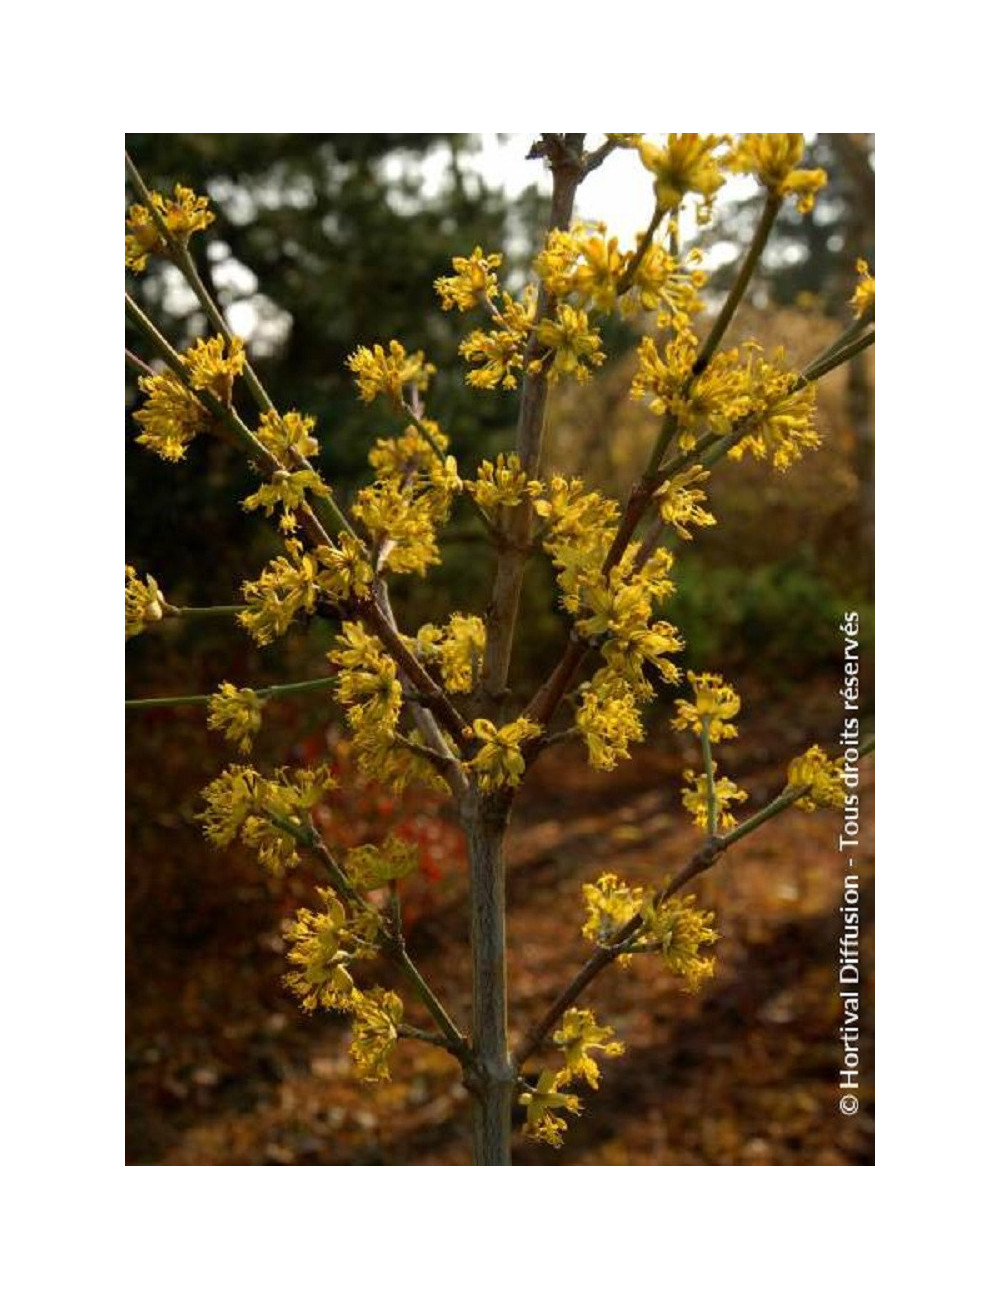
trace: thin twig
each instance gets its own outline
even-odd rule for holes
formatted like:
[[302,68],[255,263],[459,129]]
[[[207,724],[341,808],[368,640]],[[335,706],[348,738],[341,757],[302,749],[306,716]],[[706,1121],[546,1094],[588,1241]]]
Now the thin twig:
[[[251,688],[256,696],[263,700],[298,693],[306,693],[324,689],[332,690],[334,683],[333,677],[328,676],[323,678],[257,688]],[[208,703],[214,698],[214,694],[200,694],[194,695],[158,698],[134,699],[125,699],[125,709],[138,709],[171,706],[203,705]]]

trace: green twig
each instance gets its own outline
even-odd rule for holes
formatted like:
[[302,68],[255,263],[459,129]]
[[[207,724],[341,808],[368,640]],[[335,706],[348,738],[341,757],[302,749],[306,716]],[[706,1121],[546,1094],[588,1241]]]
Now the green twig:
[[704,716],[701,720],[700,736],[702,756],[706,779],[707,829],[709,837],[713,838],[717,835],[718,825],[718,816],[714,774],[714,763],[712,757],[708,726]]
[[751,243],[748,247],[738,274],[708,336],[702,346],[692,368],[692,378],[696,378],[706,369],[725,333],[744,295],[765,247],[782,202],[781,196],[769,194],[767,198]]
[[[258,688],[252,688],[256,696],[263,700],[298,693],[304,693],[333,688],[334,680],[331,676],[322,678]],[[214,697],[214,693],[172,697],[140,699],[126,699],[125,704],[126,709],[136,709],[171,706],[204,705],[210,702]],[[239,609],[244,607],[233,607]]]

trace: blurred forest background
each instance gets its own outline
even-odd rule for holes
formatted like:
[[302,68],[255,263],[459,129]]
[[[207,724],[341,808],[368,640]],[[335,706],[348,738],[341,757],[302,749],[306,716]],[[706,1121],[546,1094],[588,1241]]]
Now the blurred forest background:
[[[420,1044],[404,1044],[392,1084],[373,1089],[353,1080],[337,1016],[304,1017],[282,986],[281,922],[312,893],[308,868],[281,882],[263,878],[250,854],[210,850],[194,819],[201,789],[233,756],[197,707],[127,713],[127,1162],[194,1164],[467,1163],[467,1112],[452,1061]],[[508,277],[526,277],[547,213],[548,177],[538,163],[538,186],[514,198],[486,184],[477,169],[476,135],[129,135],[126,145],[149,185],[166,193],[177,180],[211,197],[216,223],[190,246],[278,406],[316,415],[323,467],[345,501],[365,476],[372,440],[399,431],[390,414],[360,404],[344,362],[355,346],[398,338],[439,366],[427,401],[465,472],[511,445],[517,395],[470,391],[455,351],[469,321],[439,309],[432,282],[475,245],[505,252]],[[640,971],[605,976],[592,1005],[628,1045],[559,1153],[521,1142],[516,1163],[870,1164],[873,1160],[871,991],[864,989],[866,1094],[861,1114],[849,1123],[836,1113],[839,1007],[835,982],[840,878],[836,815],[791,812],[714,869],[699,892],[719,917],[718,976],[696,998]],[[814,741],[836,744],[842,611],[862,612],[864,708],[873,709],[874,471],[873,377],[870,351],[819,384],[821,447],[782,475],[751,461],[719,466],[710,501],[719,523],[678,553],[676,594],[667,613],[688,642],[680,666],[723,672],[744,698],[742,734],[722,760],[757,806],[781,787],[786,759]],[[511,1018],[515,1031],[541,1010],[582,959],[580,884],[606,869],[653,881],[695,843],[679,804],[679,775],[696,757],[669,725],[665,700],[633,762],[601,775],[565,747],[542,761],[517,808],[511,846]],[[237,505],[252,489],[250,471],[229,449],[198,438],[180,467],[167,466],[134,445],[135,385],[126,378],[126,555],[141,575],[152,572],[175,605],[231,604],[277,550],[273,532]],[[421,845],[423,871],[405,898],[414,950],[460,1010],[465,988],[465,869],[459,833],[435,799],[409,793],[401,800],[351,779],[335,705],[315,695],[269,702],[255,762],[331,761],[342,783],[321,814],[330,843],[359,844],[393,829]],[[792,365],[810,360],[844,327],[859,255],[874,265],[874,136],[817,135],[807,165],[825,167],[831,180],[807,216],[787,205],[731,336],[786,346]],[[324,674],[328,631],[303,628],[263,651],[228,622],[172,623],[127,644],[127,698],[211,692],[224,680],[253,687]],[[546,441],[548,465],[622,497],[642,464],[658,420],[628,398],[634,338],[622,324],[604,333],[609,359],[590,385],[557,388]],[[396,581],[397,614],[408,630],[457,608],[482,612],[493,560],[473,513],[460,504],[443,538],[444,563],[424,580]],[[559,654],[565,632],[547,564],[529,567],[513,682],[526,698]],[[185,345],[205,329],[197,304],[173,269],[153,262],[133,291],[175,345]],[[725,202],[708,240],[712,294],[723,291],[752,230],[760,199]],[[871,776],[865,775],[865,918],[870,943],[872,913]],[[428,157],[440,181],[430,193],[424,179]]]

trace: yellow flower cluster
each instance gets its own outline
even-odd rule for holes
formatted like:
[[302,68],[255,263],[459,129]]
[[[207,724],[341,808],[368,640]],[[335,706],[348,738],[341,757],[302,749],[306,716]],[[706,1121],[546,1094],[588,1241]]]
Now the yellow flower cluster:
[[805,754],[793,759],[789,766],[787,776],[787,788],[808,787],[804,794],[796,802],[796,806],[808,811],[813,811],[819,807],[843,808],[845,801],[845,788],[843,782],[843,759],[831,760],[820,746],[814,745]]
[[688,527],[708,527],[716,524],[716,518],[699,503],[707,500],[706,494],[699,485],[709,479],[709,473],[700,465],[694,465],[665,481],[653,496],[663,523],[673,527],[678,536],[689,542],[693,536]]
[[388,352],[378,343],[372,348],[359,346],[348,359],[347,366],[354,373],[362,401],[369,404],[382,393],[398,405],[403,405],[405,387],[414,387],[419,391],[425,391],[435,367],[425,362],[422,350],[409,355],[399,341],[391,340]]
[[676,703],[676,716],[672,723],[676,730],[690,729],[699,737],[707,727],[709,741],[714,744],[737,736],[737,729],[732,721],[739,713],[741,701],[734,689],[723,681],[720,675],[709,673],[696,674],[689,671],[687,675],[688,681],[694,692],[694,703],[679,699]]
[[352,516],[360,522],[373,542],[378,570],[402,574],[412,572],[424,576],[428,566],[441,562],[430,499],[404,483],[388,478],[359,490],[351,509]]
[[238,620],[258,644],[265,646],[286,633],[298,614],[315,614],[319,600],[325,597],[336,604],[348,603],[352,598],[365,596],[370,589],[374,576],[363,543],[356,537],[341,531],[334,546],[322,545],[308,552],[295,537],[285,541],[286,556],[278,556],[268,564],[258,579],[243,583],[242,593],[247,607],[239,614]]
[[186,385],[174,372],[140,376],[138,386],[148,399],[134,417],[144,432],[136,440],[167,461],[176,462],[184,458],[187,447],[197,434],[210,428],[211,415],[191,390],[211,392],[227,407],[231,402],[233,378],[244,370],[245,356],[241,340],[234,338],[228,350],[224,339],[217,337],[209,340],[199,340],[181,356],[189,378]]
[[275,472],[270,481],[242,501],[245,510],[263,509],[269,518],[277,507],[281,509],[278,526],[282,532],[290,533],[295,531],[299,524],[296,512],[306,503],[308,494],[325,497],[331,496],[331,489],[326,485],[315,471],[309,469],[290,471],[283,469]]
[[321,592],[317,582],[319,567],[313,554],[306,552],[299,541],[290,538],[285,544],[287,556],[278,556],[268,564],[258,579],[243,583],[242,594],[247,607],[238,616],[238,620],[258,645],[266,645],[286,633],[298,613],[313,614]]
[[[216,218],[208,209],[208,198],[197,195],[190,189],[177,183],[173,199],[166,199],[156,191],[150,194],[151,203],[164,222],[173,237],[186,247],[191,234],[207,228]],[[129,208],[126,220],[125,255],[126,267],[136,272],[144,271],[150,254],[162,255],[168,250],[154,220],[153,214],[145,205],[135,204]]]
[[419,852],[416,846],[390,834],[379,846],[368,844],[349,849],[345,857],[344,870],[352,884],[359,892],[364,893],[383,888],[391,882],[401,880],[413,874],[418,866]]
[[453,496],[463,488],[453,457],[443,455],[448,440],[432,421],[421,422],[424,433],[411,425],[399,439],[381,439],[368,457],[377,475],[376,482],[358,491],[351,513],[361,522],[374,545],[378,571],[425,574],[427,567],[441,561],[435,532],[448,518]]
[[317,890],[324,910],[298,909],[295,921],[285,925],[285,939],[289,946],[287,957],[292,968],[285,976],[286,986],[297,996],[307,1013],[320,1008],[349,1012],[352,1017],[352,1041],[349,1051],[360,1079],[370,1082],[389,1079],[389,1061],[403,1016],[403,1003],[397,994],[376,986],[364,992],[356,987],[349,967],[352,962],[374,958],[379,952],[380,922],[375,910],[342,901],[331,888]]
[[347,709],[348,722],[353,732],[360,733],[363,740],[374,734],[393,734],[402,706],[402,690],[393,660],[384,652],[378,639],[366,632],[361,623],[344,623],[335,648],[327,656],[337,671],[336,697]]
[[[620,929],[631,920],[642,908],[646,895],[641,887],[630,888],[613,873],[603,873],[594,884],[585,884],[582,889],[586,911],[586,920],[582,928],[582,935],[602,947],[609,946]],[[622,965],[627,964],[630,957],[626,954],[618,958]]]
[[151,575],[147,575],[145,582],[139,579],[133,566],[125,565],[125,636],[127,640],[143,631],[147,623],[160,621],[164,614],[165,599],[156,581]]
[[501,508],[517,506],[527,495],[541,490],[541,485],[533,480],[529,483],[527,473],[522,469],[520,459],[516,453],[507,454],[501,453],[494,462],[484,461],[478,468],[476,481],[466,485],[470,494],[483,511],[495,519]]
[[799,212],[806,213],[812,209],[817,192],[827,184],[827,175],[823,169],[804,170],[797,167],[804,154],[804,136],[797,133],[781,134],[745,134],[724,160],[726,167],[734,173],[752,174],[775,197],[795,197]]
[[379,923],[377,914],[371,909],[345,905],[332,888],[317,889],[324,910],[298,909],[295,920],[285,924],[284,935],[289,948],[286,959],[293,968],[285,977],[285,983],[299,998],[304,1010],[311,1012],[318,1008],[348,1010],[353,1008],[356,991],[353,979],[348,969],[349,962],[373,958],[378,952]]
[[396,993],[375,987],[368,993],[356,993],[350,1005],[353,1017],[351,1046],[349,1050],[359,1076],[365,1082],[376,1082],[389,1080],[389,1059],[398,1039],[398,1030],[403,1016],[403,1003]]
[[135,422],[144,430],[135,440],[166,461],[177,462],[184,458],[188,446],[200,432],[207,430],[211,418],[208,412],[183,382],[171,370],[161,374],[141,376],[138,381],[139,389],[147,396],[144,405],[135,414]]
[[657,206],[666,211],[675,211],[689,193],[698,196],[697,219],[701,225],[709,220],[716,195],[724,180],[717,151],[727,140],[727,136],[670,133],[662,145],[643,139],[638,146],[638,152],[644,166],[653,174]]
[[661,352],[652,338],[642,338],[638,350],[639,365],[629,392],[634,400],[647,399],[652,410],[658,414],[669,414],[675,420],[681,451],[693,449],[699,434],[706,431],[719,435],[728,433],[736,421],[747,415],[751,410],[745,374],[738,365],[738,352],[734,350],[715,354],[702,372],[695,376],[693,369],[698,349],[696,340],[691,333],[683,333],[669,340]]
[[542,734],[542,728],[532,720],[522,717],[500,728],[487,719],[476,719],[472,724],[473,734],[483,743],[470,765],[476,776],[479,788],[484,793],[518,785],[527,765],[520,751],[525,741],[536,738]]
[[208,710],[208,728],[223,732],[226,738],[236,743],[240,752],[247,754],[251,751],[254,737],[262,725],[262,711],[265,701],[250,688],[239,689],[229,682],[224,682],[210,699]]
[[815,396],[814,385],[801,386],[797,375],[782,368],[783,352],[779,350],[771,363],[764,360],[757,345],[747,343],[743,359],[738,349],[715,353],[703,371],[694,374],[698,343],[690,333],[669,340],[661,353],[653,339],[644,337],[638,348],[639,365],[629,393],[636,400],[646,399],[654,412],[671,415],[676,424],[681,451],[693,449],[701,433],[727,435],[738,425],[746,425],[745,435],[728,453],[737,460],[748,450],[758,459],[769,459],[781,471],[801,456],[804,449],[818,446],[820,439],[814,428]]
[[377,781],[397,794],[412,783],[418,783],[446,795],[450,792],[448,784],[427,759],[407,746],[422,741],[419,732],[414,728],[405,735],[382,730],[371,730],[357,734],[352,739],[351,749],[360,777]]
[[613,1030],[598,1025],[592,1012],[574,1007],[565,1012],[559,1029],[554,1032],[553,1041],[564,1052],[565,1064],[556,1077],[557,1085],[576,1079],[582,1079],[592,1088],[597,1089],[600,1079],[600,1073],[597,1063],[591,1059],[590,1052],[600,1052],[611,1058],[621,1056],[624,1052],[624,1046],[614,1039]]
[[652,243],[633,274],[632,285],[620,300],[623,315],[628,316],[639,310],[649,311],[658,310],[656,325],[662,329],[671,328],[678,333],[691,332],[691,320],[705,307],[698,291],[707,283],[708,275],[699,268],[702,260],[701,250],[694,247],[685,253],[683,261],[678,261],[661,244]]
[[274,410],[269,410],[261,418],[256,436],[266,450],[278,460],[285,469],[296,468],[298,458],[308,458],[318,453],[319,445],[312,433],[316,422],[314,417],[302,415],[294,410],[282,415]]
[[739,460],[747,450],[758,460],[770,459],[777,470],[783,471],[802,456],[804,450],[818,448],[821,439],[815,428],[815,385],[799,386],[798,376],[780,367],[785,357],[781,349],[776,352],[773,364],[764,360],[758,345],[748,344],[744,374],[748,401],[747,433],[728,453],[731,459]]
[[[708,775],[688,769],[683,774],[684,780],[691,788],[682,792],[682,805],[692,814],[695,825],[707,831],[709,824]],[[717,766],[713,760],[712,765],[714,794],[718,830],[726,831],[736,826],[736,818],[728,810],[729,803],[742,803],[748,798],[747,792],[741,789],[728,777],[715,776]]]
[[611,1058],[621,1056],[625,1049],[610,1029],[598,1025],[592,1012],[574,1007],[565,1012],[553,1039],[564,1055],[564,1065],[557,1071],[548,1070],[543,1072],[534,1087],[529,1086],[519,1097],[519,1103],[526,1108],[527,1114],[523,1130],[526,1135],[556,1147],[561,1146],[567,1124],[557,1111],[563,1110],[577,1115],[581,1109],[579,1097],[561,1090],[575,1079],[581,1079],[594,1089],[599,1088],[600,1070],[591,1054],[598,1051]]
[[572,1094],[560,1092],[557,1072],[547,1069],[541,1073],[536,1084],[518,1097],[519,1104],[526,1108],[527,1113],[523,1130],[526,1135],[555,1147],[561,1146],[567,1126],[565,1120],[554,1112],[564,1110],[577,1115],[581,1109],[579,1098]]
[[486,635],[483,620],[477,616],[454,613],[445,629],[431,624],[423,625],[417,633],[416,646],[419,659],[439,667],[445,690],[458,694],[470,694],[477,681],[485,650]]
[[694,896],[679,900],[671,898],[658,902],[655,891],[627,885],[612,873],[604,873],[595,883],[582,886],[587,917],[581,934],[602,947],[612,946],[619,931],[637,916],[641,917],[641,926],[635,931],[629,946],[631,950],[619,954],[617,960],[624,966],[630,962],[634,953],[658,952],[664,959],[669,970],[684,979],[688,989],[694,989],[714,971],[712,959],[701,956],[701,947],[715,943],[718,936],[711,926],[713,914],[699,911],[693,906]]
[[856,269],[859,275],[859,280],[851,300],[851,306],[856,318],[861,319],[874,312],[875,302],[875,281],[870,272],[868,264],[865,260],[859,259],[856,264]]
[[673,585],[667,576],[673,561],[669,552],[659,550],[642,570],[634,571],[633,564],[637,547],[634,543],[626,552],[622,562],[607,573],[580,573],[578,580],[579,602],[586,617],[577,617],[576,628],[587,639],[602,639],[601,653],[608,666],[639,700],[650,700],[655,693],[645,674],[646,667],[653,668],[666,683],[674,683],[678,677],[676,666],[666,657],[683,649],[683,640],[671,623],[653,619],[653,604],[673,592]]
[[582,689],[580,706],[575,714],[575,724],[587,745],[589,766],[599,770],[612,770],[620,760],[629,758],[629,742],[643,740],[644,730],[638,706],[633,692],[611,670],[603,669]]
[[627,257],[620,251],[617,238],[606,239],[606,228],[602,223],[592,227],[576,222],[570,230],[550,230],[545,247],[536,259],[535,268],[547,292],[555,298],[574,298],[581,308],[609,313],[615,309],[618,300],[619,286],[626,267]]
[[701,949],[717,942],[718,934],[712,927],[713,913],[696,909],[694,894],[683,899],[669,898],[657,906],[651,898],[643,907],[644,930],[661,954],[670,972],[682,978],[688,991],[693,992],[714,973],[714,958],[702,956]]
[[358,537],[345,532],[340,532],[335,546],[320,545],[313,553],[319,566],[316,582],[321,592],[333,602],[339,604],[367,596],[374,580],[374,574],[364,543]]
[[461,312],[468,311],[481,302],[491,300],[498,293],[498,282],[494,271],[502,265],[503,257],[499,254],[484,255],[481,247],[477,246],[468,258],[458,257],[452,258],[452,265],[457,275],[450,277],[440,277],[433,282],[435,290],[441,298],[443,309],[447,311],[454,306]]
[[636,254],[621,251],[616,236],[608,240],[604,224],[588,225],[578,222],[569,230],[552,230],[534,265],[542,283],[552,298],[572,300],[583,311],[613,312],[617,307],[626,317],[638,310],[659,310],[658,324],[662,328],[690,329],[690,319],[704,306],[697,295],[707,278],[698,268],[702,256],[696,248],[686,255],[687,267],[658,242],[650,243],[637,267],[632,265]]
[[311,811],[333,783],[325,769],[278,769],[271,778],[266,778],[251,767],[231,765],[202,791],[207,807],[197,816],[204,824],[206,837],[218,847],[225,847],[239,836],[243,843],[256,850],[261,864],[274,874],[281,875],[299,862],[297,844],[312,832]]
[[246,362],[244,344],[240,338],[234,336],[228,342],[220,335],[207,340],[198,339],[183,355],[191,387],[197,391],[211,392],[225,407],[231,404],[233,384],[235,377],[243,372]]
[[496,326],[491,331],[475,330],[459,344],[459,354],[472,365],[465,380],[471,387],[486,389],[501,387],[507,390],[517,388],[518,374],[523,368],[525,347],[532,328],[536,309],[535,291],[530,285],[524,292],[520,302],[504,292],[502,296],[502,309],[495,314]]
[[585,492],[582,479],[554,477],[540,489],[531,489],[535,512],[545,523],[544,548],[554,561],[564,606],[570,614],[578,612],[581,604],[580,589],[582,575],[599,572],[614,535],[619,513],[618,503],[595,492]]
[[555,319],[545,318],[537,326],[537,339],[546,350],[544,357],[530,363],[529,369],[539,373],[547,364],[550,381],[554,383],[563,377],[571,376],[584,383],[607,357],[600,349],[601,337],[597,331],[591,329],[586,312],[564,304],[559,304]]

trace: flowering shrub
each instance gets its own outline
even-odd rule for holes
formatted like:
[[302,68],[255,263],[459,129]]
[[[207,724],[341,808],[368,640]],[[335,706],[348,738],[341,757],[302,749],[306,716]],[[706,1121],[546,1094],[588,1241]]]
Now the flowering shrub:
[[[129,161],[136,200],[127,215],[126,265],[139,274],[154,256],[172,261],[195,292],[214,333],[180,354],[128,296],[126,309],[158,368],[130,356],[145,401],[136,415],[139,443],[167,462],[182,462],[195,437],[222,438],[258,470],[261,485],[241,503],[274,522],[281,549],[258,576],[245,578],[236,622],[261,646],[308,619],[328,625],[328,678],[256,688],[224,682],[207,701],[207,724],[233,744],[240,756],[204,790],[203,829],[215,845],[240,840],[277,876],[293,870],[306,853],[322,864],[329,880],[287,925],[288,985],[306,1011],[333,1009],[352,1018],[351,1057],[365,1080],[387,1079],[398,1039],[417,1036],[456,1056],[473,1101],[476,1162],[509,1164],[511,1111],[522,1106],[526,1134],[557,1146],[581,1104],[578,1085],[599,1086],[598,1054],[611,1061],[625,1050],[578,1000],[606,966],[657,960],[690,990],[713,975],[714,918],[684,888],[740,839],[793,805],[807,811],[844,804],[842,768],[817,745],[790,761],[786,787],[770,804],[741,822],[736,813],[748,796],[720,771],[716,750],[736,734],[741,701],[733,686],[709,670],[681,677],[674,660],[685,641],[669,616],[674,552],[716,522],[708,498],[714,467],[749,454],[780,472],[817,446],[815,382],[874,341],[874,280],[861,262],[852,325],[800,373],[755,345],[721,347],[783,202],[807,212],[826,176],[801,166],[804,138],[795,134],[671,135],[662,140],[613,134],[589,154],[580,135],[543,135],[535,149],[553,173],[552,225],[534,263],[535,279],[515,294],[502,287],[503,257],[476,246],[434,284],[443,310],[470,314],[474,323],[458,349],[471,388],[519,391],[516,446],[478,465],[458,465],[445,432],[427,412],[436,366],[397,339],[359,344],[348,360],[362,403],[380,403],[398,430],[370,450],[371,479],[344,508],[314,462],[323,435],[309,415],[277,410],[197,273],[187,243],[213,220],[207,200],[178,185],[172,200],[150,192]],[[705,837],[699,851],[656,889],[635,887],[608,872],[584,889],[579,921],[593,954],[513,1050],[507,1031],[503,850],[510,808],[540,753],[552,744],[581,744],[592,767],[613,770],[645,736],[647,708],[665,686],[677,691],[673,724],[699,739],[702,767],[685,772],[681,803]],[[331,762],[263,772],[250,761],[272,694],[323,689],[347,719],[340,777],[371,783],[401,799],[421,788],[455,807],[464,835],[472,884],[472,1028],[461,1029],[408,955],[400,899],[421,858],[413,839],[390,832],[360,845],[337,831]],[[601,321],[616,314],[642,324],[631,394],[662,419],[658,436],[626,502],[620,504],[576,478],[541,473],[546,404],[553,384],[587,383],[605,360]],[[439,534],[464,496],[496,550],[495,580],[480,612],[455,610],[445,623],[400,629],[392,609],[391,584],[396,575],[423,575],[440,561]],[[727,176],[754,175],[764,194],[759,224],[732,288],[711,323],[703,325],[707,279],[698,248],[681,249],[679,214],[686,203],[705,224]],[[566,628],[565,651],[516,716],[508,676],[525,565],[538,552],[553,566]],[[612,150],[630,151],[651,175],[651,217],[632,249],[571,217],[575,190]],[[157,579],[126,567],[126,636],[186,612],[169,603]],[[372,983],[365,970],[376,957],[399,976],[396,990]],[[235,399],[242,384],[258,411],[246,422]],[[559,1064],[527,1068],[547,1050]]]

